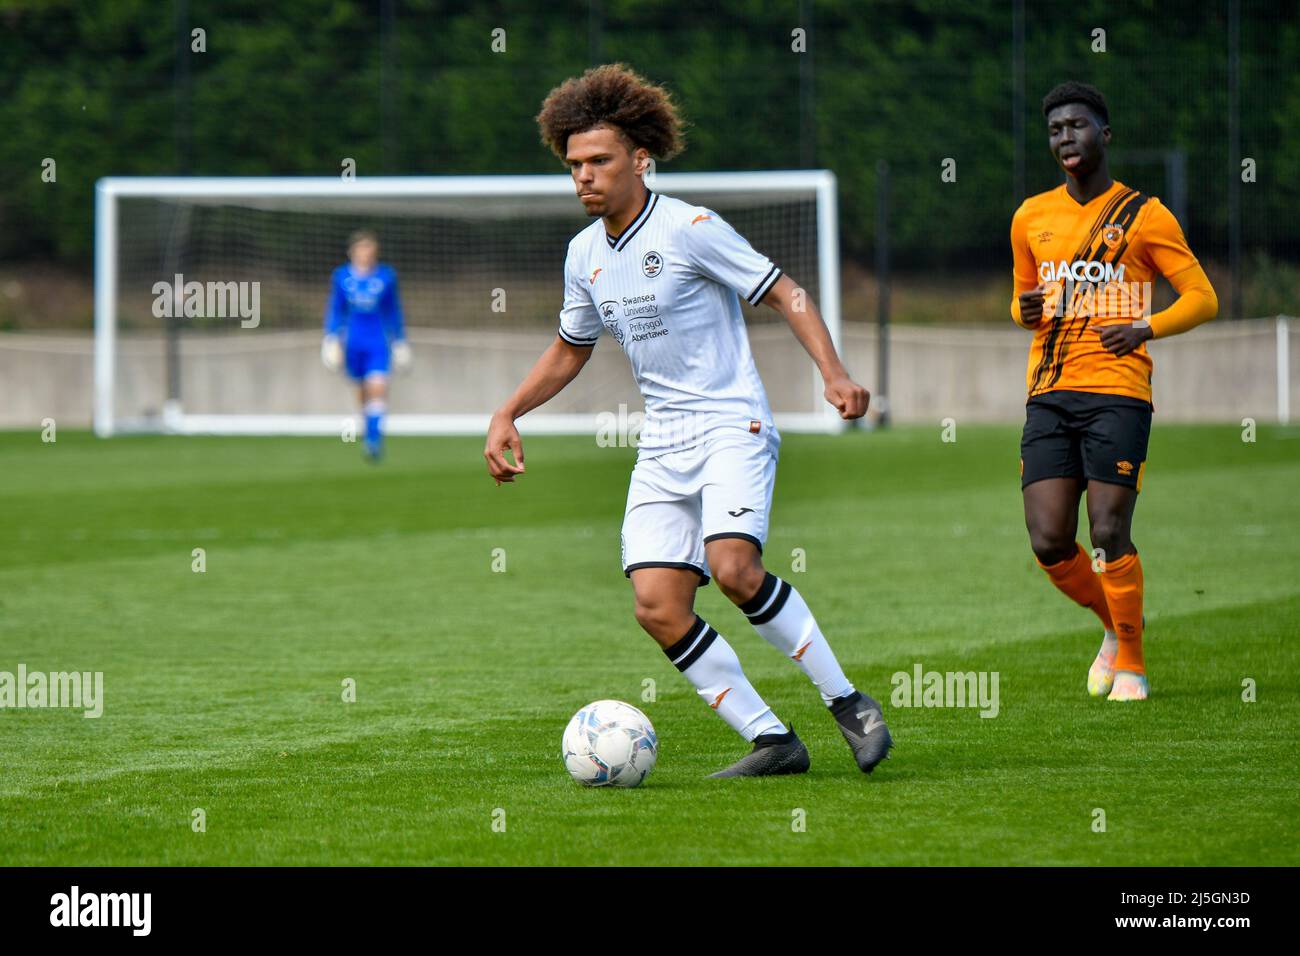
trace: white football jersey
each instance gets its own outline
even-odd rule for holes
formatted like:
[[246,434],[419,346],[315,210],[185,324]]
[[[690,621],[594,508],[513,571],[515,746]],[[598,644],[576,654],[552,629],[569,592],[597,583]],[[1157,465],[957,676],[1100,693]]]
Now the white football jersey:
[[558,333],[568,343],[580,346],[594,345],[603,330],[614,336],[627,354],[645,402],[645,419],[640,433],[639,458],[646,458],[695,445],[717,429],[760,430],[779,443],[768,401],[752,357],[738,296],[756,305],[780,278],[782,270],[758,252],[714,211],[647,190],[642,211],[617,238],[609,236],[599,218],[570,241],[565,266],[565,295]]

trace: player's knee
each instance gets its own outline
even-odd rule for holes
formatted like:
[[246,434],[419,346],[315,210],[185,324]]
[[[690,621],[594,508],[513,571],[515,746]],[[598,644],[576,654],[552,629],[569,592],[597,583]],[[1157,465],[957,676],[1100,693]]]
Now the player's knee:
[[1090,539],[1094,549],[1099,549],[1105,554],[1111,557],[1121,556],[1130,549],[1128,524],[1117,516],[1105,515],[1098,517],[1090,522]]
[[711,560],[710,567],[715,581],[720,589],[733,603],[741,604],[753,597],[763,583],[766,572],[760,561],[752,557],[728,556],[715,565]]
[[667,602],[636,597],[634,612],[640,626],[653,637],[660,638],[680,631],[684,633],[686,625],[682,623],[682,611]]
[[1031,549],[1040,563],[1046,565],[1055,564],[1068,559],[1076,552],[1076,540],[1057,529],[1030,528]]

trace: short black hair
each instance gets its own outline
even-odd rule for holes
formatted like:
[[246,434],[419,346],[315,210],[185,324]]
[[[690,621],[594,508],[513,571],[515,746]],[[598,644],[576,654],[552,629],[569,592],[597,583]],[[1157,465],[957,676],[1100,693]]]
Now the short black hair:
[[1045,118],[1057,107],[1070,103],[1080,103],[1086,106],[1102,121],[1103,125],[1109,125],[1108,110],[1102,93],[1095,87],[1088,84],[1074,81],[1066,81],[1053,88],[1042,100],[1042,110]]

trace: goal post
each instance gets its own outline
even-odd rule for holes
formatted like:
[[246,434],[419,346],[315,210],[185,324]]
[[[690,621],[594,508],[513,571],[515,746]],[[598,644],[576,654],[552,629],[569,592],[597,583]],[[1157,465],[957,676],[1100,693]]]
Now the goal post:
[[[489,417],[554,337],[563,295],[563,265],[568,241],[590,221],[577,201],[570,176],[534,175],[334,178],[330,177],[104,178],[96,186],[94,430],[101,438],[121,433],[331,435],[355,417],[355,390],[319,364],[319,340],[332,269],[346,261],[346,237],[360,227],[379,233],[381,260],[395,267],[414,364],[410,373],[394,377],[387,428],[392,435],[485,433]],[[836,180],[829,170],[720,173],[659,173],[646,179],[654,191],[713,209],[809,292],[819,307],[837,349],[842,349]],[[742,304],[752,349],[781,430],[836,432],[844,423],[822,396],[821,376],[777,312]],[[603,336],[582,375],[554,400],[520,420],[529,433],[590,433],[603,415],[637,413],[643,406],[620,348]]]

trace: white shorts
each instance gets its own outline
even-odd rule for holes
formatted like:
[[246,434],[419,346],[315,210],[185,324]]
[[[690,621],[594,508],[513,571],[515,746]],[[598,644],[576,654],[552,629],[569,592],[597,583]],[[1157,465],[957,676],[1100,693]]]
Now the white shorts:
[[621,536],[623,573],[646,567],[674,567],[695,569],[704,585],[711,578],[705,556],[705,542],[720,538],[739,538],[752,541],[761,552],[766,539],[778,456],[779,438],[738,431],[723,431],[689,448],[638,461],[632,473]]

